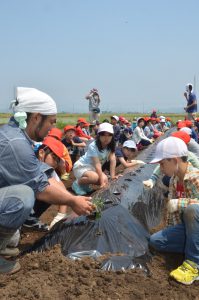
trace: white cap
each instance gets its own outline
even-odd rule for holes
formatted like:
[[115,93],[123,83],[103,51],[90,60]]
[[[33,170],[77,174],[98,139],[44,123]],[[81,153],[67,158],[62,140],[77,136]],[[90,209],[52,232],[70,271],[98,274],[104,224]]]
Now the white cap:
[[184,127],[179,130],[185,132],[189,135],[192,135],[192,130],[191,129],[187,127]]
[[113,118],[118,122],[119,121],[119,117],[115,115],[110,117]]
[[133,149],[137,149],[135,142],[132,140],[128,140],[123,143],[123,147],[132,148]]
[[191,83],[187,83],[185,87],[186,91],[189,92],[189,86],[191,86],[193,90],[193,85]]
[[187,83],[185,87],[188,88],[190,87],[188,86],[192,86],[193,87],[192,83]]
[[179,157],[186,156],[188,155],[188,150],[186,144],[180,139],[176,137],[168,137],[157,144],[157,145],[154,159],[149,163],[157,163],[164,159]]
[[160,122],[166,122],[166,120],[164,116],[160,116],[160,118],[159,116]]
[[160,123],[165,123],[166,121],[166,119],[164,117],[160,119]]
[[113,125],[109,123],[103,123],[101,124],[100,124],[98,129],[98,133],[103,132],[108,132],[109,133],[114,134],[113,127]]
[[11,101],[11,108],[13,109],[14,113],[21,112],[35,113],[39,113],[43,115],[52,115],[57,114],[57,109],[55,101],[48,95],[45,93],[37,89],[33,88],[21,87],[17,87],[16,92],[16,100]]
[[137,123],[141,120],[145,121],[144,118],[145,117],[140,117],[138,118],[137,119]]

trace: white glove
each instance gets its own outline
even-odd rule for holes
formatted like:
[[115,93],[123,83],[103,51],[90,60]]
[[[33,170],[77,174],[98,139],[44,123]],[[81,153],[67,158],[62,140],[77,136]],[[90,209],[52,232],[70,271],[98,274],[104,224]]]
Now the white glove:
[[132,160],[133,163],[135,161],[137,165],[138,164],[146,164],[146,163],[140,160],[136,160]]
[[144,186],[149,188],[153,188],[154,184],[154,183],[152,179],[147,179],[149,180],[143,181]]
[[167,210],[169,213],[173,213],[177,211],[178,209],[178,199],[170,199],[167,204]]

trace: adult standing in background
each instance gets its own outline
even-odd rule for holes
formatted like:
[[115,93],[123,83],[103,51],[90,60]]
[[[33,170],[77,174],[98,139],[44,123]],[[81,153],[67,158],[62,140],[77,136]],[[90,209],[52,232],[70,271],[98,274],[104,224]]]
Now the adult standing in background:
[[187,113],[187,118],[190,120],[194,120],[197,110],[197,101],[195,93],[193,91],[193,85],[190,83],[189,82],[186,86],[186,90],[184,94],[185,97],[187,101],[187,106],[184,108]]
[[97,89],[93,88],[90,92],[85,98],[88,100],[89,100],[89,117],[91,124],[94,121],[99,121],[100,110],[99,106],[100,102],[100,97]]

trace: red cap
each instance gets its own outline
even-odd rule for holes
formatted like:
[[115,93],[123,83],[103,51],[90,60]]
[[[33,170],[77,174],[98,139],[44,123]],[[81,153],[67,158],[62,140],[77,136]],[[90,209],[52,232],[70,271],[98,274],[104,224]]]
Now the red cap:
[[179,122],[178,121],[177,128],[180,129],[184,127],[186,127],[186,123],[183,121]]
[[186,120],[185,123],[187,127],[192,127],[193,124],[191,120]]
[[86,122],[85,124],[84,122],[84,127],[86,127],[90,126],[90,123]]
[[58,140],[50,136],[48,136],[43,140],[43,144],[49,147],[54,154],[60,158],[62,158],[64,153],[64,146],[61,141]]
[[124,122],[125,120],[126,119],[122,116],[119,116],[119,121]]
[[77,123],[87,123],[87,122],[85,118],[79,118],[77,121]]
[[171,118],[170,117],[166,117],[167,122],[168,121],[171,121]]
[[51,136],[59,139],[60,141],[62,138],[62,136],[63,134],[61,130],[57,128],[53,128],[49,131],[48,136]]
[[185,142],[185,144],[188,144],[189,143],[191,139],[190,134],[189,136],[186,132],[180,131],[176,131],[178,132],[173,132],[171,135],[171,136],[179,138]]
[[144,117],[144,120],[147,122],[152,119],[149,117]]
[[74,130],[75,132],[75,127],[71,125],[66,125],[64,128],[64,132],[68,131],[69,130]]
[[152,117],[151,119],[152,121],[156,121],[156,118]]

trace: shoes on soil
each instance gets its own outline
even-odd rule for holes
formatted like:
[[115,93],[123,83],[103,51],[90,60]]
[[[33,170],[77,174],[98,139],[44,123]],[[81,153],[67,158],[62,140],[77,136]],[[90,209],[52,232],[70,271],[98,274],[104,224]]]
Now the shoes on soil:
[[31,216],[31,218],[26,220],[23,225],[23,227],[38,231],[47,232],[49,229],[48,225],[42,222],[37,218],[32,218]]
[[86,185],[82,186],[84,185],[79,185],[77,181],[77,180],[73,182],[72,186],[72,190],[78,195],[85,195],[89,192],[87,192],[85,186],[86,188]]
[[182,265],[175,270],[173,270],[170,274],[170,276],[178,282],[188,285],[192,284],[195,280],[199,280],[199,271],[196,263],[193,262],[189,260],[185,260]]
[[11,274],[15,273],[19,271],[21,267],[19,263],[20,262],[14,261],[9,261],[5,259],[2,257],[0,257],[0,274]]
[[56,223],[65,218],[66,219],[68,215],[68,214],[61,213],[57,213],[57,214],[54,218],[49,226],[49,231]]
[[14,248],[6,247],[5,249],[1,249],[0,251],[0,255],[2,256],[9,257],[15,257],[19,255],[19,250],[18,248]]

